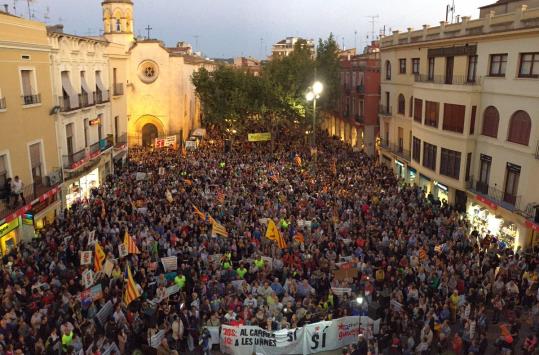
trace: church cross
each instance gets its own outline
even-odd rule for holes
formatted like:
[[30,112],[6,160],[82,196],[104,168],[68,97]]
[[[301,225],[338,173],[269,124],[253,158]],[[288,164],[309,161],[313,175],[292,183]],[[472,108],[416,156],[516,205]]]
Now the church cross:
[[153,28],[148,25],[145,29],[147,32],[147,39],[150,39],[150,32]]

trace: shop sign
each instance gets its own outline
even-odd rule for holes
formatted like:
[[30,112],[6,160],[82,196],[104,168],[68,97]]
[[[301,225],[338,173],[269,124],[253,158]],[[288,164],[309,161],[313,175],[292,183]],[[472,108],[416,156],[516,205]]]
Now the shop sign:
[[248,141],[251,142],[266,141],[270,141],[271,139],[271,133],[269,132],[266,132],[262,133],[252,133],[248,134]]
[[532,222],[528,220],[525,223],[526,226],[531,229],[535,231],[535,232],[539,232],[539,225]]
[[496,210],[498,206],[493,202],[486,198],[480,195],[476,195],[476,200],[477,200],[481,202],[486,205],[492,209]]
[[94,118],[96,119],[89,120],[89,125],[92,126],[99,125],[101,122],[100,118]]
[[433,185],[444,191],[447,193],[448,191],[448,187],[445,185],[444,185],[437,181],[434,181]]
[[19,220],[17,219],[15,219],[10,222],[4,224],[0,226],[0,236],[4,236],[18,227],[19,227]]
[[30,225],[33,226],[34,222],[34,215],[31,213],[26,213],[22,215],[22,223],[26,225]]

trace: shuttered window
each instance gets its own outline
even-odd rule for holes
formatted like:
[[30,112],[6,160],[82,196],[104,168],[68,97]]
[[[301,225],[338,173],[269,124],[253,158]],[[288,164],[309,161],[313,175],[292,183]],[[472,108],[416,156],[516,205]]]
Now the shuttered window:
[[511,118],[509,125],[508,141],[519,144],[526,145],[526,147],[529,143],[530,134],[531,130],[531,120],[529,115],[524,111],[520,110],[520,111],[515,112]]
[[496,138],[498,134],[499,120],[499,112],[494,106],[490,106],[485,109],[483,117],[482,133],[480,134],[491,137]]
[[443,129],[449,131],[460,133],[464,133],[465,110],[465,106],[463,105],[447,104],[447,102],[444,106],[444,110]]

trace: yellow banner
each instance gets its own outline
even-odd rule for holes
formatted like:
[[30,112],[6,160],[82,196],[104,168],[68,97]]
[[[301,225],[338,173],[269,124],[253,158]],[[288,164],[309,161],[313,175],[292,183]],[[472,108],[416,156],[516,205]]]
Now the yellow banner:
[[267,141],[271,140],[271,133],[269,132],[266,132],[262,133],[254,133],[248,134],[248,141],[251,142],[263,141]]

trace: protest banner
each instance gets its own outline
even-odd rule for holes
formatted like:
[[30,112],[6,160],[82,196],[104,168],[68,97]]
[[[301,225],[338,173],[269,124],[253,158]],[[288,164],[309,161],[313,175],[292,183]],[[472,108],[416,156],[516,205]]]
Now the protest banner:
[[92,251],[82,251],[80,257],[80,265],[90,265],[92,260]]
[[179,292],[180,290],[179,286],[175,284],[174,285],[167,287],[167,296],[169,297]]
[[211,344],[210,343],[210,348],[215,344],[219,344],[220,338],[220,327],[216,326],[205,326],[205,328],[209,331]]
[[177,270],[177,257],[175,256],[170,256],[172,257],[167,257],[161,258],[161,263],[162,261],[163,267],[165,272]]
[[271,133],[269,132],[264,132],[262,133],[249,133],[248,136],[248,141],[250,142],[269,141],[271,140]]
[[350,289],[352,288],[342,288],[332,287],[331,289],[334,295],[341,297],[345,294],[351,295],[352,290]]
[[[266,355],[311,354],[339,349],[357,341],[357,337],[360,332],[360,317],[343,317],[343,318],[315,323],[299,328],[269,332],[259,327],[253,326],[244,326],[236,327],[223,324],[220,339],[221,352],[234,355],[250,354],[254,352]],[[366,328],[371,325],[369,318],[365,316],[364,324]]]

